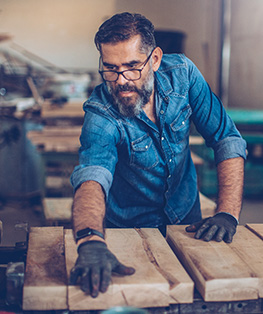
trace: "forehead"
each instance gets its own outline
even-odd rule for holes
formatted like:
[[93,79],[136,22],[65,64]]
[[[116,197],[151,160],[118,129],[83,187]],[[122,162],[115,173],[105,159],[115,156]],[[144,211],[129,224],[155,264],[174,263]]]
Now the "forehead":
[[139,61],[143,61],[143,58],[145,58],[146,54],[141,51],[141,39],[139,35],[137,35],[126,41],[120,42],[114,44],[108,43],[110,44],[101,44],[101,55],[103,62],[110,64],[117,65],[128,63],[132,61],[138,60]]

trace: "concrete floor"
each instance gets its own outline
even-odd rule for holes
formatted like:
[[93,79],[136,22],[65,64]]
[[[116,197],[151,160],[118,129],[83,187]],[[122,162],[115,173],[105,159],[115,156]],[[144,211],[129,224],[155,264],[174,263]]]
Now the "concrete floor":
[[[0,219],[3,223],[3,238],[0,246],[14,246],[16,242],[22,242],[26,240],[26,231],[25,228],[28,223],[28,227],[41,226],[45,226],[45,222],[41,212],[41,208],[26,202],[11,201],[1,206],[0,213]],[[243,225],[247,223],[263,223],[263,199],[259,200],[244,200],[243,205],[243,209],[240,218],[240,225]]]

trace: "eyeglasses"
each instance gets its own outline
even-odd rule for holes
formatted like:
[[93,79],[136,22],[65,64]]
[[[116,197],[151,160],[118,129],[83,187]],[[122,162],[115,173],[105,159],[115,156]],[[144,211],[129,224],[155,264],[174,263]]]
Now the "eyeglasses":
[[140,79],[141,77],[141,73],[144,68],[150,59],[154,50],[155,49],[153,49],[150,54],[145,61],[144,61],[141,69],[133,69],[121,71],[107,70],[109,71],[99,71],[103,79],[104,80],[110,82],[115,82],[118,80],[120,73],[126,80],[131,81],[135,81]]

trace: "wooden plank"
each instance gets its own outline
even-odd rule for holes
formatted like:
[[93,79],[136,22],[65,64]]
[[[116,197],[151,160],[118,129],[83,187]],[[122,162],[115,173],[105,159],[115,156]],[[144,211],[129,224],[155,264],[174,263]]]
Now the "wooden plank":
[[[144,230],[126,229],[106,229],[106,236],[109,249],[117,256],[120,261],[127,265],[134,267],[136,270],[135,274],[131,276],[113,276],[111,285],[106,293],[100,295],[95,299],[86,295],[80,290],[79,286],[68,286],[68,302],[70,310],[101,310],[116,306],[133,306],[142,308],[149,307],[159,307],[168,306],[169,303],[184,302],[192,302],[193,296],[193,284],[183,269],[180,265],[159,231],[155,229]],[[74,265],[77,256],[76,247],[71,230],[65,230],[65,251],[67,272],[69,277],[70,270]]]
[[193,279],[197,288],[205,301],[232,301],[254,299],[258,299],[258,279],[255,273],[249,269],[247,264],[237,255],[230,245],[223,242],[212,241],[208,242],[194,239],[194,233],[189,233],[185,231],[185,226],[172,225],[167,227],[167,239],[173,249],[185,268],[189,273]]
[[149,259],[168,282],[170,286],[170,291],[169,293],[171,297],[170,302],[171,304],[184,303],[193,303],[194,285],[192,280],[187,273],[177,258],[172,252],[166,240],[161,236],[158,229],[152,229],[144,228],[142,229],[137,229],[137,231],[141,237],[143,242],[143,246],[148,255]]
[[28,247],[25,280],[23,290],[23,310],[60,310],[67,309],[67,281],[64,256],[63,233],[63,227],[35,227],[30,229]]
[[84,100],[82,101],[76,101],[72,100],[60,106],[57,106],[46,102],[42,105],[41,116],[41,117],[45,119],[55,117],[53,118],[71,117],[69,118],[76,117],[84,117],[83,104]]
[[66,222],[70,222],[72,217],[72,209],[71,211],[73,199],[71,197],[67,198],[68,197],[64,198],[63,197],[61,198],[44,198],[43,201],[43,208],[45,219],[48,223]]
[[[247,265],[248,269],[251,269],[253,275],[255,274],[259,281],[258,285],[259,293],[259,297],[262,298],[263,296],[263,243],[262,238],[258,237],[256,233],[252,232],[244,226],[239,226],[237,234],[235,236],[234,241],[229,245],[234,251]],[[255,228],[262,232],[263,235],[263,224],[260,225],[256,225]],[[250,226],[253,228],[253,225]]]
[[215,212],[217,205],[215,202],[208,198],[203,194],[200,191],[199,193],[200,201],[200,205],[203,219],[204,218],[208,218],[207,217],[215,215]]
[[256,234],[259,238],[263,240],[263,224],[256,224],[252,223],[254,224],[246,224],[246,227],[252,232]]

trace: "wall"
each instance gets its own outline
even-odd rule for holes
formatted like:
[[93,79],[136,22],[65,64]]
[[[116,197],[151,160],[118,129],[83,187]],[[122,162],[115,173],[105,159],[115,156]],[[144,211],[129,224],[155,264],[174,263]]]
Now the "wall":
[[263,18],[263,0],[231,0],[231,44],[230,67],[229,90],[229,107],[256,109],[263,109],[263,90],[262,86],[263,78]]
[[135,0],[131,1],[127,0],[116,0],[116,7],[119,13],[126,10],[133,12],[140,12],[149,18],[154,24],[156,29],[171,30],[178,30],[184,32],[187,36],[185,44],[185,54],[194,61],[212,87],[213,91],[218,92],[218,82],[220,63],[220,27],[221,5],[221,0],[151,0],[147,1]]
[[33,0],[0,0],[0,33],[6,32],[13,36],[13,41],[27,50],[39,56],[60,67],[96,69],[97,67],[98,54],[93,43],[93,37],[99,26],[105,17],[114,13],[115,4],[114,0]]
[[102,21],[116,12],[128,11],[141,13],[145,15],[160,29],[179,30],[186,33],[185,52],[197,65],[216,93],[218,89],[218,83],[220,51],[219,41],[220,15],[220,0],[117,0],[24,0],[0,0],[0,33],[6,32],[13,35],[13,41],[33,53],[60,67],[69,68],[85,68],[89,70],[96,70],[98,63],[98,54],[93,42],[94,35]]

